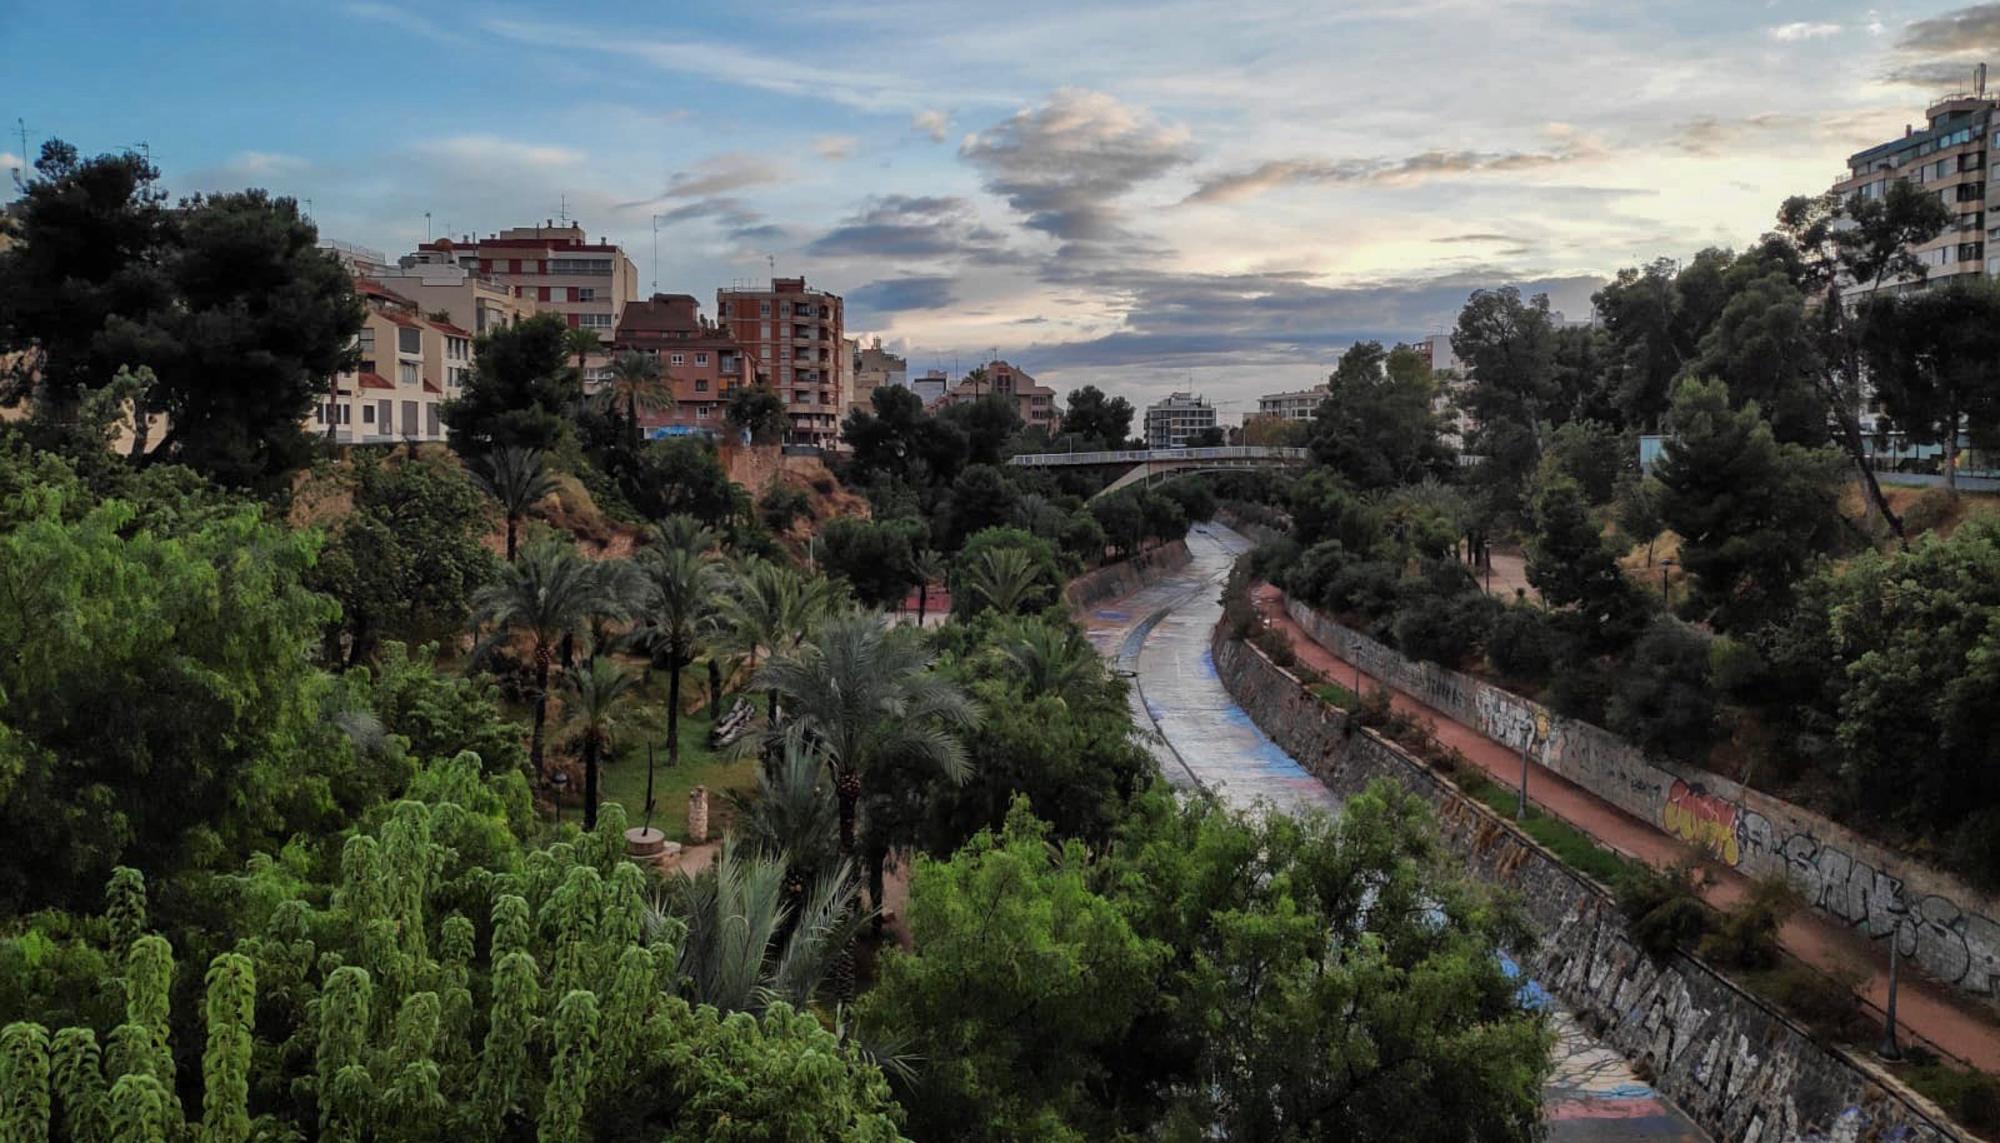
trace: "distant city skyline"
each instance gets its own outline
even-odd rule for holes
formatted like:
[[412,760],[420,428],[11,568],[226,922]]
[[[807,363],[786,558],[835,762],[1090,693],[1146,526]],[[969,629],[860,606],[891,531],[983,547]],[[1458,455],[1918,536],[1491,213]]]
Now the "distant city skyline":
[[1851,152],[1895,136],[1937,94],[1966,86],[1974,63],[2000,59],[2000,5],[1701,2],[1673,5],[1407,0],[1319,6],[1276,3],[1017,4],[833,3],[804,12],[712,12],[632,4],[567,6],[285,2],[162,9],[146,4],[0,6],[0,167],[20,167],[51,136],[91,153],[147,146],[174,195],[257,185],[307,202],[324,235],[403,255],[430,235],[484,234],[565,214],[630,252],[642,287],[712,299],[716,287],[792,274],[847,298],[848,334],[906,355],[912,375],[999,356],[1062,392],[1091,383],[1145,405],[1177,389],[1203,392],[1233,421],[1264,394],[1315,383],[1354,339],[1404,340],[1447,328],[1470,289],[1513,283],[1580,318],[1595,287],[1622,266],[1755,240],[1785,195],[1825,191]]

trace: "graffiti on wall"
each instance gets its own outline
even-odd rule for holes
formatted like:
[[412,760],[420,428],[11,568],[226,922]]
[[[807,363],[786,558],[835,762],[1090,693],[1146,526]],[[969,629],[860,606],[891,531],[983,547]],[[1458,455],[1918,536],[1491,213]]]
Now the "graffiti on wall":
[[1741,862],[1741,849],[1738,834],[1738,806],[1677,778],[1672,784],[1662,814],[1662,823],[1667,831],[1684,842],[1734,867]]

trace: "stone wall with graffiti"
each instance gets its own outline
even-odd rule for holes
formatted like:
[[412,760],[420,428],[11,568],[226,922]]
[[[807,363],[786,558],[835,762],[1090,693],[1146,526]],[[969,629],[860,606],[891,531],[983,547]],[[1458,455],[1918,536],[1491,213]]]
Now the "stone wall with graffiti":
[[1227,640],[1218,632],[1211,650],[1220,679],[1253,720],[1335,794],[1346,798],[1387,777],[1432,804],[1442,839],[1476,877],[1516,892],[1541,941],[1522,966],[1575,1013],[1595,1038],[1643,1065],[1654,1087],[1718,1140],[1899,1140],[1916,1143],[1963,1138],[1949,1124],[1932,1117],[1903,1090],[1850,1057],[1816,1043],[1806,1031],[1691,956],[1652,959],[1632,941],[1623,916],[1605,889],[1576,872],[1419,760],[1367,729],[1348,727],[1343,713],[1311,696],[1300,681],[1245,643]]
[[[1449,716],[1518,751],[1525,745],[1539,763],[1644,821],[1649,822],[1754,877],[1790,876],[1816,909],[1881,939],[1896,933],[1902,953],[1933,978],[1997,1003],[2000,997],[2000,904],[1947,874],[1899,855],[1816,813],[1712,774],[1651,757],[1600,727],[1561,716],[1538,703],[1475,678],[1428,663],[1416,662],[1292,599],[1286,610],[1316,641]],[[1895,909],[1906,909],[1899,926]]]

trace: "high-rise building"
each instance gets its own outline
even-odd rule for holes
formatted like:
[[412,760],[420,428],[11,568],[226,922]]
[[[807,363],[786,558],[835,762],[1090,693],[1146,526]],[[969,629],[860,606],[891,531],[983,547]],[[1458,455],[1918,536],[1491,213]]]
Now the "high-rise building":
[[853,409],[863,411],[872,410],[872,395],[876,389],[885,386],[908,388],[907,360],[903,357],[883,350],[879,336],[867,348],[860,348],[856,342],[848,342],[856,347],[853,353],[853,387],[850,403]]
[[728,326],[701,318],[698,299],[688,294],[654,294],[648,299],[627,304],[611,348],[616,351],[634,351],[656,356],[673,390],[675,408],[640,413],[641,424],[650,436],[666,436],[697,432],[722,433],[728,397],[740,386],[754,382],[758,370],[755,360],[745,353]]
[[606,341],[613,336],[625,306],[639,296],[636,266],[620,247],[605,240],[590,243],[581,224],[557,225],[551,219],[541,226],[508,229],[480,240],[469,236],[456,241],[447,237],[422,244],[404,265],[451,264],[499,282],[520,299],[533,303],[538,311],[559,314],[572,327],[596,329]]
[[427,317],[414,301],[368,278],[356,278],[355,287],[367,306],[363,325],[357,337],[356,369],[335,375],[329,396],[317,407],[305,427],[342,444],[433,442],[447,438],[441,415],[444,402],[459,395],[473,368],[473,333],[451,323]]
[[1329,386],[1321,385],[1306,389],[1262,395],[1258,399],[1258,416],[1273,416],[1290,421],[1311,421],[1319,407],[1329,396]]
[[[1906,127],[1904,136],[1855,153],[1848,159],[1849,175],[1832,186],[1832,193],[1847,198],[1879,199],[1896,180],[1910,182],[1940,197],[1953,219],[1939,236],[1910,249],[1926,270],[1925,286],[1973,275],[2000,275],[2000,226],[1990,227],[1986,212],[1988,174],[2000,152],[2000,101],[1985,93],[1985,68],[1983,64],[1973,74],[1972,90],[1942,97],[1927,107],[1925,128]],[[1843,296],[1852,301],[1879,288],[1873,281],[1846,284]],[[1901,279],[1880,283],[1881,290],[1900,290],[1916,284]]]
[[1053,433],[1061,419],[1054,389],[1039,384],[1032,376],[1002,360],[997,359],[970,372],[945,391],[938,403],[942,405],[966,403],[987,395],[996,394],[1012,398],[1025,427]]
[[1186,447],[1187,438],[1200,431],[1218,426],[1217,411],[1204,399],[1190,392],[1172,392],[1165,400],[1147,406],[1144,418],[1145,439],[1149,448],[1160,449]]
[[804,278],[773,278],[768,288],[732,287],[717,289],[717,319],[732,331],[737,342],[760,363],[766,377],[785,404],[792,422],[785,443],[826,447],[838,442],[839,424],[846,411],[852,361],[844,348],[843,302],[839,295],[807,288]]

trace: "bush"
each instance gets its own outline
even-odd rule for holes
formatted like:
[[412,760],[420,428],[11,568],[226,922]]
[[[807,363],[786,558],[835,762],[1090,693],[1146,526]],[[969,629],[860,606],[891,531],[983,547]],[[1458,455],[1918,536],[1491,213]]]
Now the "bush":
[[1494,668],[1506,678],[1525,681],[1544,681],[1563,658],[1567,640],[1547,622],[1545,614],[1532,606],[1506,607],[1495,621],[1487,641],[1487,655]]
[[774,483],[758,502],[759,517],[765,527],[773,532],[782,533],[788,531],[795,520],[808,512],[809,499],[805,492],[783,485]]
[[1425,596],[1405,605],[1396,616],[1392,629],[1396,644],[1406,654],[1453,668],[1463,665],[1474,653],[1490,631],[1498,605],[1480,593],[1474,592],[1451,597]]
[[1716,730],[1716,696],[1709,679],[1709,650],[1706,638],[1669,617],[1659,617],[1648,627],[1621,671],[1606,710],[1608,728],[1643,749],[1688,761],[1703,756],[1714,739]]
[[1395,564],[1370,560],[1345,564],[1331,578],[1318,604],[1335,613],[1356,615],[1372,620],[1386,620],[1394,615],[1400,595],[1400,570]]
[[1614,887],[1619,905],[1628,918],[1634,940],[1651,955],[1664,958],[1682,946],[1698,941],[1708,930],[1712,918],[1700,895],[1712,878],[1692,859],[1680,861],[1663,870],[1635,863]]
[[1287,583],[1290,570],[1303,554],[1297,542],[1287,536],[1271,542],[1260,544],[1251,551],[1249,561],[1250,573],[1254,579],[1282,584]]
[[1984,1073],[1963,1071],[1943,1064],[1913,1049],[1910,1053],[1912,1063],[1901,1076],[1921,1093],[1944,1108],[1957,1123],[1989,1137],[2000,1132],[2000,1079]]
[[1949,494],[1943,488],[1929,488],[1920,493],[1902,514],[1906,534],[1912,537],[1922,533],[1934,531],[1951,518],[1955,505]]
[[1612,691],[1612,678],[1598,660],[1589,658],[1571,658],[1558,664],[1553,675],[1550,692],[1550,705],[1559,713],[1567,717],[1599,725],[1605,722],[1606,705]]
[[1817,1040],[1823,1044],[1864,1039],[1873,1031],[1870,1021],[1863,1020],[1856,1002],[1856,991],[1862,980],[1858,973],[1832,977],[1800,964],[1787,964],[1770,972],[1757,975],[1747,980],[1751,987],[1804,1024]]
[[1804,898],[1798,887],[1786,877],[1779,876],[1757,880],[1747,897],[1726,913],[1715,931],[1702,938],[1699,949],[1703,958],[1734,968],[1760,969],[1774,967],[1778,960],[1778,933],[1784,923],[1804,905]]

